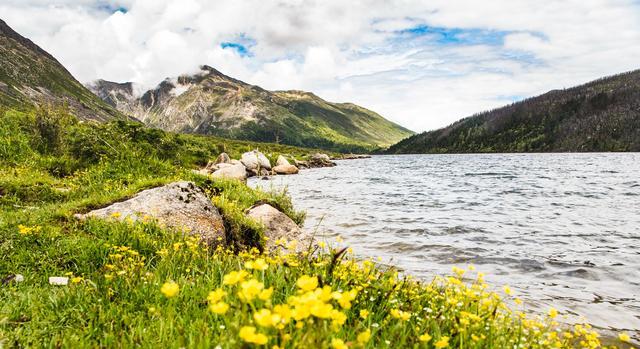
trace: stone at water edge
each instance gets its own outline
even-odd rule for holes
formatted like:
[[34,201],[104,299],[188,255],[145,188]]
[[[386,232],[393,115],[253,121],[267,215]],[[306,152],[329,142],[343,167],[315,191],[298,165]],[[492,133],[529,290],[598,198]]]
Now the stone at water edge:
[[154,220],[161,225],[184,232],[188,234],[198,236],[205,242],[211,244],[215,243],[220,239],[225,240],[225,232],[223,218],[202,189],[191,182],[181,181],[146,190],[140,192],[130,199],[125,201],[116,203],[101,209],[95,210],[85,214],[76,214],[75,217],[79,219],[86,219],[92,217],[106,219],[113,219],[121,221],[131,220],[135,221],[144,220],[148,218]]
[[231,163],[231,160],[228,154],[224,152],[223,152],[216,158],[215,163],[216,164]]
[[283,155],[279,155],[276,162],[276,166],[289,165],[290,165],[289,161]]
[[314,167],[331,167],[336,166],[336,163],[332,162],[330,158],[327,154],[319,153],[314,153],[316,154],[312,154],[308,162],[308,166],[313,168]]
[[257,156],[254,151],[249,151],[251,152],[246,152],[242,154],[240,161],[245,166],[247,170],[257,172],[259,169],[259,161]]
[[260,152],[256,152],[256,155],[258,159],[260,167],[264,169],[271,170],[272,168],[270,161],[264,154]]
[[290,165],[279,165],[274,167],[273,170],[276,174],[283,175],[289,175],[296,174],[300,171],[299,170],[296,166],[292,165],[288,164]]
[[272,250],[276,248],[275,242],[280,239],[291,241],[295,240],[299,242],[300,247],[306,247],[310,243],[311,239],[293,220],[279,210],[268,204],[260,204],[251,208],[247,212],[247,217],[251,218],[263,224],[265,228],[264,234],[266,239],[265,250]]
[[218,170],[211,175],[214,178],[223,178],[236,179],[242,181],[246,181],[247,177],[247,170],[244,165],[240,164],[233,165],[229,164],[229,166],[226,166]]

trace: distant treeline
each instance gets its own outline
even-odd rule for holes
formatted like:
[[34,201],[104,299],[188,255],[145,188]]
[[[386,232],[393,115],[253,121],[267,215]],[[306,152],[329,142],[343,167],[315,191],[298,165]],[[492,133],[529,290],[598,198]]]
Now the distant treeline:
[[596,80],[580,86],[561,90],[556,90],[503,107],[474,115],[458,121],[447,127],[438,130],[426,132],[410,137],[389,148],[387,153],[461,153],[484,152],[565,152],[628,151],[640,151],[640,70],[621,74]]

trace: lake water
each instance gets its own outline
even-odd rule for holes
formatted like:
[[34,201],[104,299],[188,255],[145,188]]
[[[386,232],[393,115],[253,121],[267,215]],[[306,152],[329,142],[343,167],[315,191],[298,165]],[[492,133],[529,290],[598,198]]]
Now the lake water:
[[533,312],[544,312],[552,305],[569,316],[567,322],[579,321],[583,317],[595,326],[606,329],[640,331],[640,153],[615,154],[528,154],[376,156],[370,159],[339,161],[337,167],[306,170],[295,176],[278,176],[268,181],[252,178],[249,184],[269,190],[287,188],[297,208],[307,211],[306,229],[315,230],[329,240],[338,235],[361,256],[380,257],[414,275],[428,280],[437,274],[450,274],[452,265],[463,267],[471,263],[487,275],[486,280],[497,287],[508,284],[525,303],[522,307]]

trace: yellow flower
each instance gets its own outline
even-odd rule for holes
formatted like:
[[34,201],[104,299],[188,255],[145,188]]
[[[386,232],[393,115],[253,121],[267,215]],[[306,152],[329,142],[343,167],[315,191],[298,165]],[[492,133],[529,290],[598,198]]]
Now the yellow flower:
[[558,311],[554,308],[552,308],[554,307],[550,308],[548,312],[548,316],[552,319],[556,317],[557,317],[558,313]]
[[273,311],[276,314],[280,315],[281,318],[283,323],[288,323],[292,317],[292,313],[291,309],[288,305],[284,304],[285,305],[278,305],[274,306]]
[[71,283],[74,284],[79,283],[84,279],[81,277],[74,277],[71,279]]
[[258,296],[259,299],[264,301],[268,301],[271,297],[273,293],[273,288],[271,287],[267,289],[262,290]]
[[111,215],[111,217],[116,219],[120,217],[121,215],[121,213],[119,212],[113,212]]
[[242,270],[238,271],[233,271],[229,273],[223,277],[223,284],[226,285],[233,285],[243,281],[248,274],[246,271]]
[[419,336],[418,339],[422,342],[427,342],[431,340],[432,338],[433,337],[426,333],[424,334]]
[[251,326],[243,326],[239,332],[239,336],[243,341],[260,345],[263,345],[267,343],[268,339],[266,335],[260,333],[256,333],[256,328]]
[[340,339],[334,338],[333,340],[332,338],[331,344],[332,348],[337,349],[348,349],[348,346]]
[[221,300],[226,294],[227,293],[223,290],[219,288],[215,290],[208,293],[207,299],[209,303],[215,303]]
[[466,272],[465,270],[455,266],[454,267],[453,265],[452,270],[457,276],[461,278],[464,274]]
[[369,311],[364,309],[362,310],[360,310],[359,314],[362,319],[367,319],[368,315],[369,315]]
[[318,280],[316,276],[312,276],[312,277],[305,275],[303,275],[298,279],[296,284],[301,290],[306,291],[311,291],[316,289],[318,285]]
[[268,265],[264,259],[260,258],[259,258],[254,261],[249,261],[245,262],[245,268],[250,269],[260,270],[264,271],[264,270],[268,269]]
[[618,336],[619,340],[623,342],[630,342],[630,336],[626,333],[620,333]]
[[261,293],[264,288],[264,284],[253,278],[240,284],[240,290],[238,291],[238,295],[242,301],[246,302],[250,302],[254,299]]
[[164,294],[167,298],[171,298],[177,295],[179,291],[179,285],[172,281],[163,284],[160,290],[162,294]]
[[371,333],[370,329],[368,329],[362,332],[357,335],[357,341],[358,343],[363,345],[367,343],[370,339],[371,335]]
[[229,308],[229,306],[227,303],[220,301],[222,302],[215,303],[211,303],[209,306],[209,310],[214,313],[220,315],[225,314]]
[[406,321],[410,319],[411,315],[409,312],[407,312],[397,309],[392,309],[391,312],[392,317]]
[[449,337],[445,336],[442,336],[438,341],[434,343],[435,348],[439,349],[444,348],[449,346]]
[[503,288],[504,293],[507,295],[511,295],[512,293],[512,291],[509,286],[505,285]]
[[277,325],[281,322],[282,318],[279,314],[273,313],[268,309],[264,308],[253,314],[254,319],[259,326],[265,327],[269,327]]

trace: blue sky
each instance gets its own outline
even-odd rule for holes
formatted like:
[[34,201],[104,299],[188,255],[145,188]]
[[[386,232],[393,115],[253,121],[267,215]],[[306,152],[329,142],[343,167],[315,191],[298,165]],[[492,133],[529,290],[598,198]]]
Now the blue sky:
[[136,82],[141,90],[152,87],[165,78],[193,72],[202,64],[213,66],[226,74],[268,89],[306,89],[332,101],[358,103],[417,132],[444,126],[466,116],[554,89],[568,87],[607,75],[640,68],[640,3],[636,0],[563,0],[543,3],[525,0],[474,1],[414,0],[391,1],[366,0],[357,2],[296,0],[250,0],[240,1],[170,0],[4,0],[0,5],[0,12],[7,23],[54,55],[83,83],[98,79]]

